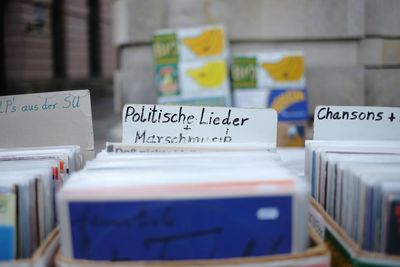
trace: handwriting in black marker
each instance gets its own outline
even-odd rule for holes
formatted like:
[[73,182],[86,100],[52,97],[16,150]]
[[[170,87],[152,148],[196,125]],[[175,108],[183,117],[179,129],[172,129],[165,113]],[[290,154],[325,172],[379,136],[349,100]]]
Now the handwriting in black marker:
[[391,121],[389,122],[394,122],[392,121],[396,119],[396,117],[394,115],[393,111],[390,116],[390,117],[387,118]]
[[82,216],[78,219],[73,220],[73,224],[87,225],[98,228],[103,227],[128,228],[136,225],[137,226],[142,228],[145,227],[158,227],[163,226],[168,227],[172,227],[175,225],[175,221],[171,215],[172,209],[171,207],[167,207],[160,213],[158,213],[153,216],[149,213],[145,207],[134,214],[130,216],[122,218],[107,218],[102,216],[94,215],[89,216],[88,210],[82,211]]
[[214,243],[212,249],[211,247],[210,252],[208,256],[208,259],[214,259],[215,257],[215,255],[217,251],[217,245],[218,244]]
[[279,252],[279,248],[285,238],[283,237],[285,236],[279,235],[274,241],[272,244],[271,248],[267,251],[268,253],[266,254],[277,254]]
[[128,258],[123,258],[119,256],[119,249],[117,248],[113,248],[112,251],[111,258],[110,256],[110,261],[114,262],[119,261],[129,261],[132,259]]
[[215,227],[210,229],[194,231],[186,233],[177,234],[158,237],[152,237],[144,239],[143,244],[144,246],[148,248],[153,244],[163,243],[162,244],[163,246],[160,255],[159,259],[165,259],[166,257],[168,246],[171,242],[175,241],[184,240],[189,240],[195,238],[213,235],[221,234],[224,230],[220,227]]
[[101,214],[92,214],[89,208],[84,208],[76,218],[72,219],[71,223],[79,234],[74,234],[73,239],[77,241],[81,246],[81,250],[80,254],[84,255],[84,257],[89,258],[92,250],[92,237],[88,230],[91,229],[97,229],[101,231],[101,228],[125,228],[125,229],[137,227],[141,228],[154,227],[175,227],[175,220],[172,214],[172,207],[167,207],[156,214],[150,214],[145,206],[144,206],[136,213],[123,218],[108,218]]
[[253,250],[255,246],[255,241],[254,239],[250,239],[245,248],[242,254],[242,257],[247,257],[252,255]]

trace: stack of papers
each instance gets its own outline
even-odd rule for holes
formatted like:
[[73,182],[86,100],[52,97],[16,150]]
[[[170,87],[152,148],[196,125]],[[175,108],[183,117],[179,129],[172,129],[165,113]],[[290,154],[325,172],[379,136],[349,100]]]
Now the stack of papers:
[[64,256],[77,259],[113,261],[143,261],[211,259],[271,255],[305,251],[308,244],[307,226],[308,198],[307,183],[286,169],[275,152],[255,150],[251,151],[241,151],[232,149],[231,151],[215,152],[203,151],[194,153],[183,150],[179,153],[163,151],[165,153],[132,153],[102,152],[81,171],[73,174],[60,191],[57,199],[61,230],[62,252]]
[[81,154],[78,146],[61,146],[57,147],[18,148],[12,149],[0,149],[0,260],[12,260],[16,258],[26,258],[31,256],[41,243],[56,225],[55,198],[55,192],[62,183],[67,178],[68,174],[81,168],[83,163]]
[[400,217],[400,142],[386,141],[308,141],[306,147],[306,158],[305,175],[310,179],[312,195],[330,215],[363,250],[400,255],[400,229],[399,225]]

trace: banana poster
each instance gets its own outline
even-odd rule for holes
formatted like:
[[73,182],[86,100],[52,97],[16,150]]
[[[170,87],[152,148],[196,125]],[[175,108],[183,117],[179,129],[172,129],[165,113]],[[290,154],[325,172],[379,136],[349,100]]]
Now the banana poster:
[[[232,59],[232,79],[234,103],[236,107],[271,107],[270,99],[276,96],[274,89],[283,88],[288,90],[305,89],[304,56],[301,51],[293,51],[283,50],[281,51],[274,51],[259,53],[246,53],[234,55]],[[298,120],[299,116],[296,115],[293,120]],[[284,116],[288,120],[290,119],[286,116]]]
[[234,55],[232,61],[232,80],[234,89],[240,89],[274,87],[285,86],[283,87],[293,88],[305,86],[305,79],[304,56],[302,52],[298,51],[278,51],[274,52],[270,52],[249,54],[244,54]]
[[224,28],[220,26],[207,26],[195,28],[172,30],[160,30],[153,34],[153,53],[155,65],[155,81],[158,97],[158,102],[166,104],[205,105],[217,105],[228,106],[231,104],[230,97],[230,88],[227,62],[228,52]]
[[186,61],[190,60],[201,59],[212,57],[227,57],[227,51],[226,46],[225,33],[224,28],[219,26],[210,26],[210,27],[187,29],[183,29],[178,32],[178,37],[180,41],[179,48],[180,55],[182,60]]
[[259,87],[274,87],[278,86],[293,87],[305,86],[305,78],[304,57],[302,52],[296,51],[280,51],[278,52],[274,52],[259,54],[257,57],[258,65],[257,76],[257,82]]

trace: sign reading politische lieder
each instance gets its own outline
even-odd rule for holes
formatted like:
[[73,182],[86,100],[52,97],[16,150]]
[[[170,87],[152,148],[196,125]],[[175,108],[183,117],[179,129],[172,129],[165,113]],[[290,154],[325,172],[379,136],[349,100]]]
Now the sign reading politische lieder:
[[360,106],[317,106],[314,115],[314,140],[364,140],[387,141],[396,141],[400,140],[400,108],[396,107],[382,107]]
[[269,146],[276,146],[277,116],[276,111],[271,109],[248,109],[216,107],[151,105],[129,104],[124,106],[122,115],[123,131],[122,142],[128,144],[169,144],[192,143],[265,143]]

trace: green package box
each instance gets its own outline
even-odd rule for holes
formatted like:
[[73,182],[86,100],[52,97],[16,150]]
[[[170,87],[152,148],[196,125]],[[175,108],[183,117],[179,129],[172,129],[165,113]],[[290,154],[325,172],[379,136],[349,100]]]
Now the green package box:
[[177,41],[177,37],[175,32],[163,32],[161,33],[155,33],[152,38],[153,48],[153,53],[154,59],[156,64],[177,64],[179,59],[178,46]]
[[257,88],[257,62],[256,57],[251,57],[241,56],[239,57],[234,57],[232,63],[232,80],[233,88],[236,89]]

